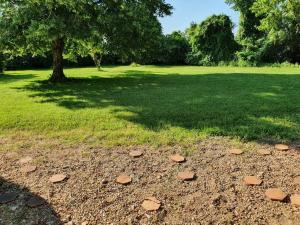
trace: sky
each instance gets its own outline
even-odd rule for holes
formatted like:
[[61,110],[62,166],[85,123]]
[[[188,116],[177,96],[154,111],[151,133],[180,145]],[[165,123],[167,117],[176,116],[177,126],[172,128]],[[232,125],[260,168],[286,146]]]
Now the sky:
[[190,26],[191,22],[195,22],[198,23],[202,21],[213,14],[220,14],[222,13],[228,15],[236,25],[235,32],[236,32],[239,19],[239,14],[230,8],[225,2],[225,0],[165,0],[169,3],[174,7],[173,14],[172,16],[165,17],[160,20],[162,24],[163,28],[165,34],[168,34],[174,31],[179,31],[177,30],[183,31]]

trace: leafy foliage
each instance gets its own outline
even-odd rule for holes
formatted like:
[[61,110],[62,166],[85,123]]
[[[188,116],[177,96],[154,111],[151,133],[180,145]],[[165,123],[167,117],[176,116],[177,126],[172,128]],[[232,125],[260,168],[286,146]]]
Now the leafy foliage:
[[233,60],[235,51],[237,50],[237,44],[234,39],[233,28],[233,24],[229,17],[225,15],[214,15],[208,18],[200,24],[192,24],[190,28],[187,30],[190,46],[191,44],[192,51],[189,55],[189,62],[193,64],[204,65],[212,65],[217,63],[221,61],[228,61]]
[[[144,29],[138,29],[144,27],[144,21],[153,21],[158,16],[162,16],[171,13],[171,6],[165,3],[165,0],[105,0],[101,1],[87,0],[59,0],[55,1],[43,0],[20,0],[18,1],[0,0],[0,30],[1,36],[0,41],[10,54],[17,55],[31,54],[36,55],[42,55],[52,49],[53,55],[54,69],[52,77],[53,80],[60,80],[64,78],[62,61],[63,61],[62,53],[73,55],[77,53],[80,47],[79,43],[93,42],[96,37],[107,42],[117,46],[118,51],[131,47],[134,40],[139,40],[135,42],[137,49],[142,45],[144,39],[135,39]],[[152,38],[148,34],[142,37]],[[97,43],[89,46],[95,46],[99,48]],[[132,41],[127,45],[127,41]],[[139,12],[138,16],[135,14]]]
[[256,0],[226,0],[227,3],[233,6],[233,9],[240,12],[240,18],[238,35],[237,36],[238,40],[242,40],[248,38],[256,39],[261,38],[263,34],[258,28],[260,24],[260,19],[263,17],[259,16],[255,15],[255,14],[251,9],[255,1]]
[[165,36],[163,40],[163,44],[162,49],[163,50],[162,54],[161,61],[163,64],[174,65],[179,65],[186,64],[186,58],[188,53],[190,49],[188,41],[184,33],[177,31]]
[[263,31],[267,33],[268,41],[272,43],[278,50],[276,54],[277,58],[281,60],[287,60],[294,63],[300,62],[300,0],[274,0],[270,1],[264,0],[256,0],[252,8],[253,12],[255,12],[257,16],[262,16],[264,17],[261,21],[259,28]]

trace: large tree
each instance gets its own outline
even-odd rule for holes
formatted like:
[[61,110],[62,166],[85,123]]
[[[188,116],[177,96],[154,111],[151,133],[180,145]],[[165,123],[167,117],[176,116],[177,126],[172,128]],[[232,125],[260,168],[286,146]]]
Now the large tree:
[[[163,0],[65,0],[20,0],[16,1],[6,0],[0,0],[0,41],[11,54],[18,55],[29,54],[40,55],[51,50],[53,57],[53,72],[49,80],[54,82],[66,80],[63,69],[63,57],[64,53],[71,54],[78,50],[75,43],[89,41],[94,41],[90,38],[97,32],[97,36],[104,37],[109,41],[112,35],[116,34],[118,30],[125,26],[129,31],[131,26],[139,24],[139,20],[131,21],[126,20],[126,16],[133,12],[134,6],[147,8],[147,15],[151,15],[155,17],[167,15],[171,13],[171,6]],[[128,39],[124,33],[123,39]],[[118,48],[123,48],[119,44]]]
[[296,62],[300,63],[300,0],[256,0],[252,7],[252,11],[258,16],[264,16],[260,24],[259,29],[267,33],[268,42],[273,46],[272,48],[276,47],[278,53],[275,53],[280,60],[286,60],[296,64]]
[[179,64],[186,64],[187,55],[190,49],[190,47],[187,38],[185,34],[179,31],[176,31],[172,33],[167,35],[163,38],[162,45],[163,45],[161,49],[164,52],[161,52],[162,57],[162,63],[171,65],[172,64],[178,65]]
[[91,55],[98,69],[102,68],[101,67],[102,58],[106,56],[116,55],[124,62],[131,62],[146,63],[153,62],[153,60],[156,56],[156,51],[159,47],[162,35],[162,28],[157,16],[151,8],[146,4],[142,4],[138,1],[127,1],[126,7],[110,9],[114,11],[109,13],[106,18],[110,21],[114,21],[114,26],[118,28],[113,30],[109,22],[101,26],[94,26],[92,33],[88,39],[77,43],[78,50],[76,52],[83,56],[88,54]]
[[192,50],[188,58],[190,62],[194,64],[205,65],[211,65],[216,64],[222,61],[229,61],[233,60],[235,51],[237,50],[237,44],[234,38],[233,29],[233,24],[229,17],[225,15],[214,15],[207,18],[206,20],[199,24],[192,24],[190,28],[187,31],[189,42],[191,46]]
[[260,14],[259,16],[254,13],[251,8],[256,0],[226,0],[226,2],[232,6],[234,10],[238,11],[240,14],[240,18],[238,34],[238,40],[242,40],[247,38],[256,39],[260,38],[263,34],[264,33],[257,28],[260,24],[260,20],[262,16]]

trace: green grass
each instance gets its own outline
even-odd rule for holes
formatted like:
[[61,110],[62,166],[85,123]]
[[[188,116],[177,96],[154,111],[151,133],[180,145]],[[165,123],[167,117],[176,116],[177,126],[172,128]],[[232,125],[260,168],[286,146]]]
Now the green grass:
[[220,67],[170,67],[142,66],[140,67],[105,67],[102,73],[93,68],[65,69],[66,76],[76,78],[66,83],[60,84],[52,84],[45,82],[51,71],[43,70],[9,71],[0,76],[0,136],[6,136],[21,135],[31,137],[39,135],[45,138],[58,140],[70,143],[82,143],[106,146],[143,144],[155,145],[174,144],[191,144],[210,136],[227,136],[240,139],[260,141],[271,140],[290,141],[300,137],[300,68],[242,68]]

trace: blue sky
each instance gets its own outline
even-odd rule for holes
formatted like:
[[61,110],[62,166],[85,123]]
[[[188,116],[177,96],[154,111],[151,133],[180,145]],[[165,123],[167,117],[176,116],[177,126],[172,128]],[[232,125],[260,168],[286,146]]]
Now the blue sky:
[[225,2],[225,0],[167,0],[167,2],[174,6],[173,15],[160,19],[163,27],[164,33],[168,34],[174,31],[180,30],[183,31],[188,28],[191,22],[195,22],[199,23],[209,16],[213,14],[219,14],[223,13],[231,17],[231,18],[236,25],[235,31],[237,28],[239,18],[239,14],[230,8]]

